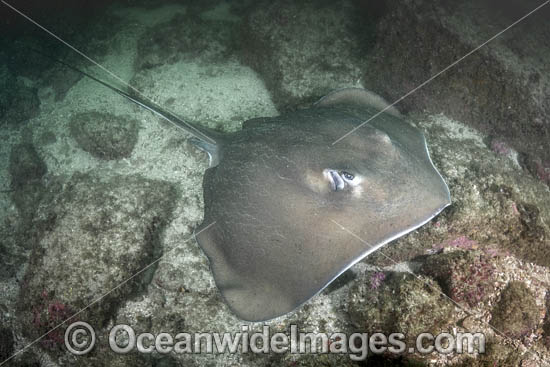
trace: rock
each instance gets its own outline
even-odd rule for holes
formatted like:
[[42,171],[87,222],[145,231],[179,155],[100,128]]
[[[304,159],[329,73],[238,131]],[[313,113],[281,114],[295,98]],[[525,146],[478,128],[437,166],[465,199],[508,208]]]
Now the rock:
[[71,136],[77,141],[81,148],[97,158],[107,160],[112,160],[130,157],[138,138],[139,123],[135,120],[125,117],[113,115],[109,113],[92,112],[76,113],[70,121],[70,128]]
[[[102,297],[100,301],[78,315],[78,319],[86,321],[98,328],[104,324],[129,296],[150,280],[150,276],[155,267],[145,268],[162,253],[159,243],[159,236],[170,217],[177,194],[171,184],[161,181],[146,179],[136,176],[116,176],[108,178],[89,174],[75,174],[55,196],[43,202],[36,220],[36,228],[40,228],[25,276],[19,300],[20,316],[28,334],[34,338],[49,330],[75,313]],[[41,346],[57,351],[63,339],[63,331],[60,327],[41,340]],[[145,269],[149,270],[128,282],[125,281]]]
[[[48,74],[43,77],[48,81],[48,85],[52,87],[54,94],[54,101],[60,101],[64,99],[66,94],[79,80],[83,78],[82,74],[72,71],[68,71],[66,67],[62,66],[58,66],[55,68],[49,69],[47,73]],[[67,62],[73,65],[77,65],[74,60],[72,60]]]
[[[447,247],[440,253],[419,257],[414,260],[417,277],[407,273],[365,272],[360,283],[351,286],[349,297],[349,312],[354,325],[368,331],[402,332],[408,337],[406,345],[414,345],[416,336],[421,332],[438,333],[443,332],[480,333],[484,336],[486,353],[476,356],[466,353],[451,362],[444,355],[404,353],[401,357],[404,362],[430,365],[431,358],[437,358],[439,362],[454,366],[517,365],[517,361],[533,361],[540,364],[540,358],[529,350],[535,348],[532,341],[539,341],[538,349],[543,342],[544,328],[537,328],[542,322],[543,309],[537,305],[543,302],[550,287],[550,272],[545,268],[523,263],[512,256],[489,255],[477,250],[467,250]],[[373,363],[387,361],[389,355],[383,358],[368,360]],[[480,345],[475,341],[474,350],[479,352]],[[516,280],[505,282],[511,276]],[[450,299],[438,292],[444,292]],[[493,315],[489,323],[488,315]],[[519,344],[526,346],[518,349]],[[380,274],[386,274],[385,280]],[[399,275],[392,279],[393,274]]]
[[350,367],[354,367],[361,366],[360,361],[359,363],[350,359],[348,355],[343,355],[327,353],[328,354],[305,354],[301,356],[298,360],[292,360],[292,358],[287,358],[287,360],[281,358],[277,359],[273,358],[274,364],[264,364],[267,365],[289,366],[300,367],[322,367],[329,366]]
[[16,124],[32,118],[38,114],[40,102],[38,98],[36,89],[26,86],[12,75],[6,64],[0,63],[0,119],[9,124]]
[[0,242],[0,252],[2,255],[0,258],[0,281],[14,277],[18,269],[26,262],[27,258],[21,254],[18,246],[21,242],[17,232],[17,228],[6,223],[0,226],[0,235],[2,239]]
[[476,249],[492,253],[511,254],[521,259],[543,266],[550,266],[550,192],[548,187],[522,169],[518,168],[514,161],[492,152],[484,141],[483,136],[474,130],[441,115],[409,119],[418,124],[426,136],[431,157],[439,171],[445,179],[451,192],[452,205],[446,209],[431,222],[403,238],[399,239],[383,249],[386,257],[376,252],[368,257],[367,262],[379,265],[390,265],[387,256],[397,262],[407,261],[417,256],[439,249],[446,244],[452,244],[456,247],[471,246]]
[[534,296],[524,283],[519,281],[511,281],[508,285],[502,292],[499,300],[492,312],[491,325],[501,332],[513,338],[518,338],[529,335],[537,325],[540,319],[540,315],[541,311],[537,305]]
[[178,14],[169,21],[158,24],[145,32],[138,42],[138,56],[136,60],[136,70],[149,69],[160,65],[171,64],[181,60],[196,60],[202,63],[213,63],[225,61],[234,51],[229,47],[232,43],[231,38],[235,28],[233,22],[209,21],[195,15]]
[[384,280],[379,283],[378,281],[372,282],[377,273],[367,272],[362,279],[357,279],[350,289],[349,298],[349,311],[351,319],[356,327],[369,333],[382,332],[387,335],[393,332],[400,332],[405,334],[407,343],[414,345],[416,335],[425,332],[436,334],[442,332],[453,318],[452,314],[453,306],[442,295],[439,285],[430,278],[421,276],[417,277],[409,273],[391,272],[387,273]]
[[416,259],[420,263],[418,272],[435,278],[442,289],[458,306],[455,310],[452,323],[456,329],[462,332],[481,333],[485,336],[486,353],[475,358],[467,357],[457,366],[516,365],[519,360],[539,366],[543,358],[532,352],[534,348],[540,349],[544,345],[548,345],[547,331],[547,320],[543,322],[543,307],[538,305],[543,304],[547,298],[547,293],[550,288],[550,273],[547,268],[523,262],[512,256],[503,254],[490,254],[477,250],[465,250],[453,248],[445,248],[442,253],[426,256]]
[[243,61],[254,68],[264,79],[278,108],[284,110],[291,109],[300,103],[309,104],[334,89],[355,85],[361,76],[361,60],[372,41],[373,34],[368,17],[353,5],[351,1],[337,2],[305,1],[299,2],[286,1],[277,2],[262,1],[249,14],[243,26]]
[[480,306],[483,302],[487,302],[488,298],[495,293],[496,268],[491,257],[479,251],[464,251],[459,250],[450,252],[438,254],[428,257],[421,267],[419,272],[436,280],[445,294],[460,305],[468,309]]
[[12,189],[20,189],[27,185],[39,180],[47,171],[46,163],[41,159],[33,145],[28,143],[22,143],[13,147],[10,156],[9,171],[12,177],[11,184]]
[[498,366],[522,366],[521,363],[523,359],[520,353],[512,346],[506,345],[499,341],[495,340],[487,340],[485,353],[480,354],[478,358],[474,358],[470,356],[466,356],[464,360],[454,365],[457,367],[475,367]]
[[45,192],[45,188],[42,178],[47,172],[47,166],[31,143],[20,143],[11,147],[7,168],[10,178],[10,189],[5,191],[11,199],[10,206],[14,205],[17,210],[18,215],[3,214],[0,226],[0,253],[3,254],[0,259],[0,278],[4,279],[15,275],[17,271],[26,261],[27,256],[24,255],[33,242],[29,240],[32,224],[32,220],[36,213],[36,209]]
[[16,124],[28,120],[38,115],[40,103],[37,94],[37,89],[26,87],[22,85],[17,85],[11,92],[13,96],[10,102],[10,107],[3,118],[9,123]]
[[[413,111],[421,113],[444,113],[448,116],[468,124],[487,134],[495,136],[509,143],[517,150],[528,155],[528,160],[540,159],[544,162],[550,161],[550,150],[547,145],[550,138],[550,105],[548,97],[550,90],[550,68],[546,60],[550,44],[547,35],[550,30],[550,25],[546,20],[550,12],[549,7],[544,7],[423,87],[417,90],[396,106],[403,111]],[[382,14],[376,25],[376,45],[370,54],[372,63],[364,71],[365,84],[390,100],[396,100],[464,56],[526,14],[541,4],[533,0],[523,2],[515,1],[503,5],[493,0],[474,1],[440,4],[434,1],[414,0],[384,2]]]
[[14,351],[14,346],[13,348],[14,340],[13,335],[11,329],[4,327],[0,326],[0,363],[4,362],[7,359],[11,357]]
[[77,358],[75,363],[83,367],[144,367],[163,366],[159,363],[153,362],[146,354],[135,351],[127,354],[117,354],[112,351],[108,345],[109,342],[106,338],[103,345],[98,345],[94,354]]
[[13,86],[15,83],[15,77],[10,73],[8,68],[6,64],[2,63],[0,66],[0,87],[1,85],[0,92],[1,90],[0,97],[0,118],[2,118],[6,113],[9,107],[10,101],[11,101],[10,86]]
[[41,179],[47,172],[47,167],[45,163],[39,155],[33,145],[29,143],[21,143],[13,147],[10,154],[9,170],[11,177],[11,189],[12,187],[11,197],[21,216],[21,222],[20,229],[24,232],[28,229],[36,212],[36,209],[44,193],[44,186]]

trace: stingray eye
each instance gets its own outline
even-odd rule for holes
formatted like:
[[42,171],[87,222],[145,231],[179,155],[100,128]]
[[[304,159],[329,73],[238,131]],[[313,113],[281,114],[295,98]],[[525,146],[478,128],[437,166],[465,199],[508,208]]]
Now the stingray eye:
[[350,181],[352,181],[355,177],[354,175],[348,172],[344,171],[342,171],[341,174],[344,179]]

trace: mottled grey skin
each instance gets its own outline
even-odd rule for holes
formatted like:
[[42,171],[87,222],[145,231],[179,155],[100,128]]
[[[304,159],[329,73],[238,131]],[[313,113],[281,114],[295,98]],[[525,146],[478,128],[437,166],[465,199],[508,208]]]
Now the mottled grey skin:
[[450,204],[449,190],[432,163],[422,133],[402,120],[398,111],[391,108],[337,143],[332,143],[386,107],[385,101],[373,93],[362,89],[352,88],[335,91],[319,101],[315,107],[272,118],[260,118],[246,121],[241,131],[229,134],[222,134],[186,121],[150,101],[123,91],[62,61],[54,60],[88,77],[194,135],[193,142],[210,155],[210,168],[206,170],[203,182],[205,207],[204,221],[195,233],[199,244],[209,258],[217,286],[235,314],[244,320],[257,321],[271,319],[292,311],[319,292],[348,268],[384,244],[421,226]]
[[[219,164],[206,171],[203,182],[205,206],[204,222],[196,231],[199,244],[209,258],[217,285],[229,306],[240,318],[252,321],[267,320],[290,312],[319,292],[348,268],[382,245],[426,223],[450,203],[448,188],[430,160],[422,132],[395,116],[384,113],[333,146],[332,143],[378,111],[364,102],[363,98],[325,98],[316,107],[273,118],[263,118],[247,121],[241,131],[225,136],[219,146]],[[328,168],[338,172],[344,171],[363,178],[360,184],[335,190],[325,173]],[[340,225],[360,237],[362,241],[342,229]],[[351,94],[363,94],[364,90],[356,89]],[[350,89],[335,93],[350,93]]]

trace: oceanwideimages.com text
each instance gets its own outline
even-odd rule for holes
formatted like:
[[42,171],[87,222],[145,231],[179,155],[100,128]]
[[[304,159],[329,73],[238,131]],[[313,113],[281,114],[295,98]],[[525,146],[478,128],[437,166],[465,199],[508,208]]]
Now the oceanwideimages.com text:
[[[265,324],[260,331],[253,331],[246,325],[242,326],[240,331],[231,333],[171,333],[163,332],[156,334],[146,332],[137,334],[130,325],[119,324],[109,330],[109,348],[116,353],[124,354],[134,351],[147,354],[155,352],[161,354],[175,353],[180,354],[251,353],[265,353],[318,354],[324,353],[347,354],[353,360],[363,360],[371,353],[377,354],[386,353],[398,354],[407,353],[418,353],[422,354],[439,353],[472,354],[485,352],[485,336],[480,333],[464,333],[458,332],[437,334],[423,333],[417,335],[414,345],[407,345],[406,336],[402,333],[354,333],[348,334],[340,332],[328,333],[301,332],[296,325],[292,325],[284,332],[280,331],[274,332]],[[82,355],[91,350],[96,340],[93,328],[87,323],[80,322],[69,325],[65,334],[65,343],[68,350],[77,355]]]

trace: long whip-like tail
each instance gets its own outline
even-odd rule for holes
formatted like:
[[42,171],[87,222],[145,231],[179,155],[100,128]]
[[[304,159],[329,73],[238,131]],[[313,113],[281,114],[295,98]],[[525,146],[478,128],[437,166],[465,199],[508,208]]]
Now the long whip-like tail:
[[41,55],[89,78],[113,91],[143,108],[148,110],[180,128],[190,133],[200,140],[204,142],[209,146],[215,146],[219,143],[211,136],[215,133],[206,128],[199,127],[192,123],[185,121],[174,114],[168,111],[152,101],[148,101],[138,96],[130,94],[94,76],[64,61],[35,49],[31,49],[32,51]]

